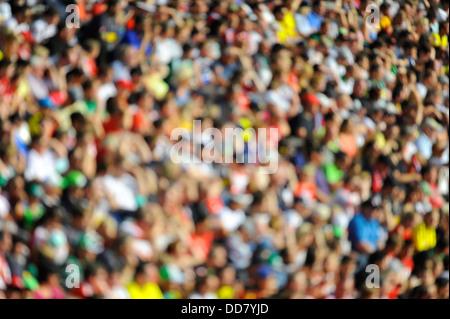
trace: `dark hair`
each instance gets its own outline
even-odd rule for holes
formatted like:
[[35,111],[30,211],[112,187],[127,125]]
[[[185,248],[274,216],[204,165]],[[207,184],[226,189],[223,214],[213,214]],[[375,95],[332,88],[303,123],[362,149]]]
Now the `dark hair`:
[[135,270],[134,278],[135,276],[135,279],[138,275],[145,274],[145,267],[150,263],[146,262],[140,261]]
[[119,107],[118,103],[118,99],[116,97],[112,97],[108,99],[106,103],[106,109],[107,111],[110,115],[115,114],[120,114],[122,113]]

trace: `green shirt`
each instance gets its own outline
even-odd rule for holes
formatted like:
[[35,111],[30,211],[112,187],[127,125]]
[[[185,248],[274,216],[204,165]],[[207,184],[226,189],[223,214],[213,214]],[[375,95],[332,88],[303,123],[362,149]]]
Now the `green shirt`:
[[344,172],[337,167],[334,163],[331,163],[324,165],[323,169],[325,174],[326,180],[327,178],[328,183],[333,184],[334,184],[341,180],[344,176]]

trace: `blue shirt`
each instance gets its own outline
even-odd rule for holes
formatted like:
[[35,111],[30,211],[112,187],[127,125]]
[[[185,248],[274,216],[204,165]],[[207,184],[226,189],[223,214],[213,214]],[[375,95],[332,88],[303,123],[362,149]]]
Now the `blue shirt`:
[[429,139],[427,135],[423,133],[422,132],[416,140],[415,143],[416,147],[417,145],[418,150],[423,157],[427,160],[432,156],[432,152],[433,142]]
[[376,219],[368,220],[362,215],[364,214],[359,213],[354,216],[349,225],[349,240],[351,241],[353,250],[356,250],[355,245],[362,242],[367,242],[373,245],[376,249],[378,241],[380,237],[380,224]]
[[307,16],[307,19],[311,28],[316,29],[314,30],[319,31],[324,17],[319,15],[314,12],[310,12]]
[[[122,39],[121,43],[126,44],[133,46],[139,50],[141,48],[142,40],[137,33],[133,30],[128,30],[125,34],[124,38]],[[150,55],[152,51],[152,46],[150,42],[146,48],[145,55]]]
[[295,14],[295,16],[297,31],[301,34],[308,36],[314,32],[307,17],[303,15],[299,14]]

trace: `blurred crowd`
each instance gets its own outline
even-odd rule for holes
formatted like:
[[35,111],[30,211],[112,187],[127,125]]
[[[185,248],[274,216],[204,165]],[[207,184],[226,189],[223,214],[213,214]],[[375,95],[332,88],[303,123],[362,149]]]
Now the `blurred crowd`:
[[[363,0],[151,0],[143,1],[121,0],[0,0],[0,298],[119,298],[148,299],[215,298],[394,299],[449,298],[449,45],[449,2],[434,0],[369,1]],[[193,134],[193,120],[201,120],[201,145],[208,143],[207,128],[277,129],[278,137],[268,136],[267,144],[279,165],[273,174],[261,174],[262,162],[226,163],[205,153],[200,154],[201,164],[186,159],[179,163],[172,161],[170,151],[176,143],[191,143],[189,138],[171,139],[171,131],[182,127]],[[223,142],[222,155],[249,155],[252,136],[242,133],[243,150]]]

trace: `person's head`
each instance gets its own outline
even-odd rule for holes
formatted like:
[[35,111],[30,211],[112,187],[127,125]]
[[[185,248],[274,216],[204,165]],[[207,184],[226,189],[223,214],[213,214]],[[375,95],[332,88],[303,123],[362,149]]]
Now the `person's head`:
[[325,257],[323,265],[323,269],[325,273],[335,273],[338,271],[340,263],[339,258],[339,256],[335,253],[330,253]]
[[437,297],[440,299],[449,299],[449,280],[448,278],[440,277],[436,279],[435,283],[437,291]]
[[19,24],[24,23],[30,24],[31,14],[31,9],[29,6],[25,5],[20,5],[22,6],[17,6],[14,11],[14,16]]
[[355,61],[356,65],[362,69],[362,70],[369,71],[370,65],[370,61],[368,55],[363,52],[359,52],[355,57]]
[[12,240],[12,236],[8,231],[0,229],[0,252],[5,253],[3,254],[9,253],[12,248],[13,241]]
[[342,280],[348,277],[353,277],[354,273],[356,269],[356,264],[357,266],[355,259],[348,255],[346,255],[341,258],[339,270],[339,278]]
[[423,180],[431,184],[435,184],[437,182],[438,176],[439,170],[438,172],[438,167],[433,165],[428,165],[423,167],[421,172],[423,177]]
[[384,155],[380,155],[377,160],[377,168],[380,170],[381,174],[387,174],[389,171],[391,162],[388,156]]
[[153,98],[149,92],[145,90],[142,90],[132,95],[136,105],[143,110],[150,111],[153,107],[154,102]]
[[371,220],[377,218],[377,214],[379,209],[379,205],[377,204],[375,199],[372,198],[367,200],[361,204],[361,212],[365,217],[366,219]]
[[310,158],[310,162],[316,165],[321,166],[323,162],[324,154],[324,148],[320,146],[316,146],[318,147],[314,147],[311,149]]
[[151,19],[147,16],[142,14],[138,14],[135,18],[135,26],[134,30],[139,34],[141,34],[143,33],[151,27]]
[[125,171],[124,165],[125,159],[122,155],[115,153],[112,157],[112,161],[111,165],[110,170],[114,176],[118,177],[122,176]]
[[85,48],[88,53],[90,57],[90,58],[95,59],[99,56],[101,49],[101,45],[99,41],[94,39],[90,39],[86,41]]
[[314,0],[312,4],[312,10],[317,14],[323,16],[326,14],[326,2],[322,0]]
[[369,74],[371,79],[375,81],[381,81],[384,77],[385,71],[383,66],[379,64],[374,64],[370,67]]
[[85,117],[79,112],[73,112],[70,117],[72,125],[72,127],[76,130],[74,131],[81,132],[86,126],[87,122]]
[[430,117],[429,117],[427,118],[426,118],[422,125],[422,132],[426,135],[433,141],[435,141],[438,135],[438,133],[442,131],[442,126],[434,119]]
[[210,256],[210,262],[213,268],[220,268],[218,269],[225,267],[227,263],[227,252],[224,246],[220,245],[216,245],[211,249]]
[[89,264],[85,272],[85,281],[90,284],[93,290],[93,296],[95,297],[99,296],[103,296],[110,288],[108,281],[108,273],[106,269],[100,264],[95,263],[93,264]]
[[108,99],[106,105],[106,110],[111,117],[121,117],[123,113],[119,106],[118,100],[116,97],[112,97]]
[[386,16],[390,16],[389,12],[390,6],[387,2],[383,2],[380,7],[380,11],[382,14]]
[[32,138],[32,146],[37,152],[42,154],[43,153],[48,149],[49,142],[47,138],[43,136],[37,136]]
[[48,24],[51,24],[57,26],[59,23],[60,19],[60,15],[58,11],[55,7],[50,6],[44,13],[44,18]]
[[288,285],[288,289],[293,293],[305,294],[308,287],[308,277],[305,271],[297,271],[296,273],[292,275],[289,281]]
[[87,101],[96,99],[98,90],[100,86],[100,81],[97,79],[94,80],[88,79],[82,84],[84,98],[87,100]]
[[335,293],[336,299],[343,299],[347,298],[352,297],[354,296],[355,288],[355,281],[353,277],[352,276],[348,276],[339,280],[337,283]]
[[428,228],[435,228],[438,226],[439,220],[439,214],[438,212],[433,210],[434,211],[429,212],[424,215],[423,220],[425,224]]
[[276,20],[278,21],[282,21],[285,15],[287,10],[285,6],[281,5],[279,5],[275,7],[273,11],[273,15],[274,15]]
[[318,112],[320,106],[320,102],[316,95],[314,93],[308,92],[303,94],[302,93],[301,100],[302,104],[305,111],[310,111],[308,112],[314,113]]
[[340,130],[341,133],[349,134],[353,134],[354,130],[353,120],[350,117],[349,119],[345,119],[342,123]]
[[352,164],[352,159],[350,156],[343,152],[340,152],[336,154],[335,159],[335,163],[338,168],[344,171],[347,171],[350,167]]
[[266,56],[270,56],[272,48],[271,44],[267,39],[263,39],[259,44],[259,46],[258,53],[263,55]]
[[155,271],[158,272],[158,271],[157,267],[149,263],[145,262],[140,262],[136,268],[134,277],[136,283],[142,286],[152,281],[157,278],[155,278]]
[[109,2],[108,0],[107,13],[112,16],[116,16],[120,12],[124,1],[120,0],[110,0]]
[[118,53],[118,57],[121,62],[127,66],[133,68],[138,66],[139,64],[139,52],[137,48],[131,45],[122,45],[119,49]]
[[385,248],[387,252],[391,252],[396,255],[401,251],[403,245],[403,241],[399,234],[391,234],[386,242],[386,246]]
[[59,275],[57,267],[52,264],[43,264],[39,266],[38,274],[38,278],[37,278],[40,284],[58,284],[59,280]]

